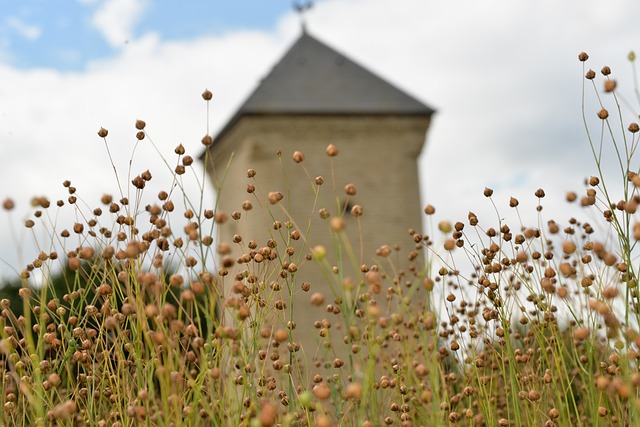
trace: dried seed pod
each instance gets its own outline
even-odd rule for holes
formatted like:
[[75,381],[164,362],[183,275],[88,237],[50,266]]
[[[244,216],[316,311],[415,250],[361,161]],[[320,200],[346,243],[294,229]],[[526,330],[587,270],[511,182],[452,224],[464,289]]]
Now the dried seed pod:
[[137,176],[132,180],[132,184],[138,189],[143,189],[145,186],[145,181],[141,176]]
[[287,331],[284,329],[279,329],[275,331],[274,335],[274,339],[278,342],[283,342],[288,340],[289,339],[289,335]]
[[213,144],[213,139],[210,135],[206,134],[201,140],[201,142],[204,146],[208,146],[207,147]]
[[268,199],[271,204],[275,204],[279,202],[279,201],[283,199],[283,196],[281,192],[269,192],[268,195]]
[[344,189],[346,194],[349,196],[355,196],[357,192],[356,186],[352,183],[350,183],[346,185]]
[[162,207],[164,211],[171,212],[174,210],[174,206],[173,202],[169,200],[170,201],[165,202]]
[[305,157],[303,153],[299,151],[295,151],[292,156],[293,160],[297,163],[301,163],[304,159]]
[[354,205],[351,210],[351,215],[355,217],[359,217],[362,216],[363,212],[363,209],[361,205]]
[[369,290],[374,294],[378,294],[381,292],[383,284],[382,278],[378,271],[370,270],[365,275],[365,283],[369,286]]
[[331,394],[331,390],[327,383],[320,383],[316,384],[313,388],[313,392],[316,397],[317,398],[321,400],[325,400],[329,398]]
[[346,225],[346,224],[343,218],[341,217],[334,217],[330,219],[330,224],[332,231],[337,232],[343,231]]
[[201,94],[202,98],[206,101],[210,101],[212,98],[212,92],[207,89]]
[[450,222],[446,221],[441,221],[438,225],[438,229],[442,232],[446,234],[450,233],[452,230],[452,226]]
[[475,226],[477,225],[479,221],[477,215],[474,213],[470,211],[468,214],[468,219],[471,226]]
[[70,270],[75,271],[79,269],[81,265],[81,262],[79,258],[73,257],[74,258],[69,258],[68,262],[68,266]]
[[345,399],[348,400],[360,400],[362,396],[362,385],[361,385],[357,383],[351,383],[347,385],[345,393]]
[[275,425],[277,417],[278,412],[276,407],[271,403],[265,402],[261,409],[261,411],[258,417],[258,424],[262,426],[271,426]]
[[562,243],[563,252],[566,254],[573,254],[576,250],[577,248],[574,242],[570,241],[566,241]]
[[326,257],[327,251],[325,247],[321,245],[318,245],[314,247],[312,252],[313,258],[319,261],[323,260]]
[[618,290],[616,287],[612,286],[606,286],[602,291],[602,296],[607,299],[611,299],[616,297],[618,294]]
[[604,83],[604,88],[605,92],[609,93],[614,91],[617,85],[615,80],[606,80]]
[[597,115],[600,119],[605,120],[607,119],[609,115],[608,111],[604,108],[602,108],[597,114]]
[[[53,420],[61,420],[59,421],[70,419],[77,411],[77,406],[74,400],[67,400],[53,408],[50,412],[51,418]],[[50,383],[51,385],[51,381],[47,381]],[[60,384],[58,383],[56,386]]]

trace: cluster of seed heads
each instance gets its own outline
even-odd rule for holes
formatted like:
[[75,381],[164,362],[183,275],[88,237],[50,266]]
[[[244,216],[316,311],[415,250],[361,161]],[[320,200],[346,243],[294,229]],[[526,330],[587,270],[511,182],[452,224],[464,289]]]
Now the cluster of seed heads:
[[[174,189],[194,161],[183,145],[176,146],[172,185],[154,195],[148,195],[151,170],[142,171],[129,181],[129,191],[117,197],[106,193],[95,208],[84,210],[77,187],[65,180],[68,199],[53,204],[43,195],[32,200],[33,214],[23,223],[27,229],[53,229],[51,241],[22,269],[18,305],[9,299],[0,300],[0,396],[6,424],[31,422],[37,425],[185,425],[312,426],[443,425],[500,426],[533,425],[632,425],[640,410],[640,332],[637,321],[640,310],[636,273],[631,255],[596,237],[598,227],[577,219],[540,221],[533,227],[495,223],[472,212],[458,221],[436,220],[436,208],[428,203],[424,209],[430,234],[413,229],[396,241],[366,250],[368,257],[349,274],[334,261],[339,251],[316,244],[284,211],[286,189],[263,189],[255,178],[260,171],[247,169],[246,198],[233,213],[195,204]],[[639,202],[640,174],[627,172],[630,196],[609,204],[601,175],[587,178],[583,194],[568,192],[566,201],[597,210],[605,225],[627,224],[629,242],[640,240],[640,222],[634,221]],[[336,211],[322,205],[318,211],[332,237],[346,238],[347,213],[358,219],[367,212],[365,203]],[[235,233],[229,242],[216,239],[217,231],[261,214],[269,218],[270,239]],[[73,208],[76,220],[69,225],[51,224],[47,211],[57,208]],[[307,310],[316,317],[311,330],[300,330],[294,312]],[[325,269],[327,284],[306,280],[305,271],[317,265]],[[606,94],[619,91],[608,67],[601,69]],[[355,197],[359,190],[357,181],[340,184],[340,196]],[[141,144],[149,141],[144,120],[135,121],[135,137]],[[540,188],[531,194],[540,216],[546,192]],[[293,167],[304,167],[305,153],[296,150],[290,154]],[[331,167],[341,151],[331,143],[325,150]],[[511,197],[504,209],[520,210],[519,199]],[[321,175],[310,182],[316,191],[326,183]],[[311,334],[318,344],[312,348],[301,346]],[[16,203],[6,198],[2,208],[11,212]],[[597,115],[600,120],[611,120],[604,106]],[[482,194],[493,203],[494,191],[486,187]],[[639,124],[631,123],[627,129],[635,139]],[[206,148],[214,143],[207,134],[200,140]],[[97,133],[107,144],[108,131],[102,127]],[[209,104],[213,95],[208,89],[201,96]],[[589,70],[584,77],[594,81],[596,72]],[[412,248],[403,259],[400,247]],[[293,297],[306,294],[304,303]]]

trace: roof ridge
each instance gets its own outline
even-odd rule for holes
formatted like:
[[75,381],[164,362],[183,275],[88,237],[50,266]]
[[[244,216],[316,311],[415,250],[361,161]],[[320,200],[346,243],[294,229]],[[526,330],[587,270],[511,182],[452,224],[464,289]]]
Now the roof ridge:
[[351,59],[312,36],[305,30],[267,74],[216,136],[215,140],[219,139],[230,130],[243,115],[269,115],[280,114],[303,115],[415,115],[430,116],[434,110]]
[[432,114],[432,109],[341,53],[315,38],[305,31],[273,67],[239,109],[239,113],[313,113],[415,113]]

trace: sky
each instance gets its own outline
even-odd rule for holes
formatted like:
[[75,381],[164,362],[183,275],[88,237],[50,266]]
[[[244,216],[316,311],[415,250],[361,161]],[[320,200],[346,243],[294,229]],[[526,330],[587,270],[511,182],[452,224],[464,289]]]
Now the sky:
[[[150,140],[165,154],[181,143],[194,158],[201,152],[200,138],[207,132],[215,134],[300,34],[300,20],[289,0],[188,0],[0,0],[0,199],[11,197],[18,207],[0,222],[0,251],[0,278],[9,276],[35,257],[31,235],[20,225],[28,215],[30,197],[44,195],[54,201],[67,196],[61,182],[68,179],[78,188],[78,196],[91,207],[103,192],[115,193],[115,174],[104,145],[95,132],[102,126],[109,130],[109,148],[120,177],[126,176],[135,140],[135,119],[145,119]],[[627,54],[640,43],[639,1],[541,0],[448,0],[319,0],[304,16],[309,33],[437,110],[419,163],[423,203],[436,205],[436,219],[463,220],[473,210],[486,225],[515,213],[507,207],[511,195],[521,200],[520,215],[527,221],[536,221],[534,190],[541,187],[546,191],[544,212],[561,223],[575,212],[563,202],[566,190],[582,190],[582,179],[596,172],[582,118],[583,64],[577,60],[578,52],[587,51],[591,57],[585,65],[597,71],[604,65],[611,65],[620,93],[626,94],[631,106],[622,106],[626,124],[638,111]],[[136,149],[131,168],[135,174],[149,167],[160,178],[169,176],[151,144],[142,142]],[[586,100],[587,122],[597,137],[601,125],[594,113],[600,108],[591,87]],[[215,93],[208,118],[200,94],[206,87]],[[498,214],[482,194],[485,187],[493,188]],[[605,148],[605,171],[614,173],[611,152]],[[74,220],[72,211],[60,214],[62,223]],[[605,104],[612,98],[600,93]]]

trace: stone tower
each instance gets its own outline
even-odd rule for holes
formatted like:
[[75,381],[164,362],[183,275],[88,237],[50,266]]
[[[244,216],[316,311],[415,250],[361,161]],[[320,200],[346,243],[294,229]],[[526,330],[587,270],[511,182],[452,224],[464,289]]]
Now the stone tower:
[[[234,235],[242,235],[244,244],[253,238],[260,248],[273,238],[282,250],[290,243],[301,256],[298,260],[302,265],[292,284],[296,309],[294,317],[301,334],[313,333],[312,322],[323,316],[324,307],[311,307],[309,295],[318,291],[325,293],[327,303],[334,302],[330,288],[343,281],[362,282],[361,264],[373,265],[376,261],[376,249],[384,245],[400,244],[407,254],[415,245],[408,234],[410,227],[420,232],[422,218],[417,160],[423,146],[433,110],[311,36],[305,31],[222,129],[201,159],[205,161],[208,174],[218,192],[218,209],[231,217],[233,212],[242,213],[239,220],[230,220],[220,228],[220,241],[228,242],[240,253],[240,247],[231,243]],[[337,277],[328,277],[314,261],[306,261],[302,255],[318,244],[327,248],[327,264],[338,267]],[[345,227],[340,255],[336,255],[336,234],[331,231],[330,218],[322,219],[318,213],[323,208],[333,217],[342,217]],[[268,192],[279,192],[285,197],[276,205],[269,204]],[[284,224],[291,219],[293,229],[273,230],[274,218]],[[333,158],[327,157],[326,148],[330,143],[338,147],[339,155]],[[363,207],[363,215],[357,219],[350,214],[350,208],[357,204]],[[296,164],[291,157],[296,150],[306,156],[302,164]],[[354,183],[357,193],[351,197],[345,193],[345,185]],[[296,241],[289,240],[291,230],[298,230],[303,237]],[[300,338],[309,353],[309,346],[304,340],[317,343],[315,333],[313,339],[307,336]],[[303,281],[312,284],[309,293],[299,290]],[[316,176],[323,176],[325,183],[319,187],[314,184]],[[242,206],[247,199],[254,207],[247,212]],[[256,193],[247,194],[247,184],[255,185]],[[246,177],[249,168],[257,172],[254,178]]]

